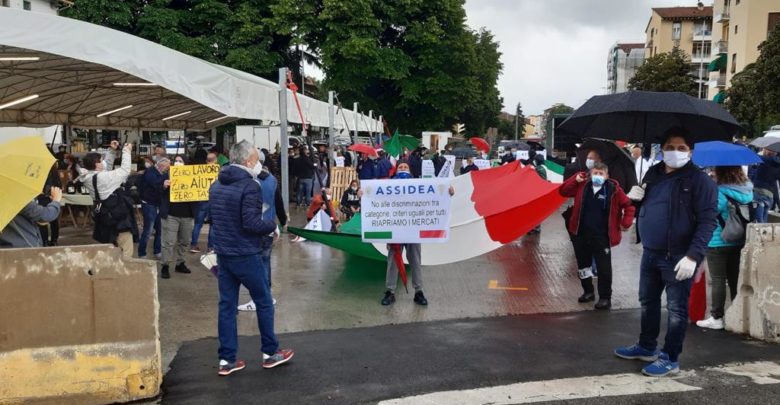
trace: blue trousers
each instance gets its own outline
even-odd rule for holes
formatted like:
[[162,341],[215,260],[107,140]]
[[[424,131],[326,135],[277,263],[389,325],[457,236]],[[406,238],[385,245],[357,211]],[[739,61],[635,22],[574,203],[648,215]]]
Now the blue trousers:
[[313,179],[311,178],[306,179],[302,178],[299,178],[299,187],[297,191],[297,196],[296,201],[298,205],[302,204],[311,205],[312,195]]
[[267,277],[269,289],[272,285],[271,256],[273,244],[273,237],[267,236],[262,238],[261,242],[261,246],[260,259],[264,269],[266,269],[267,273]]
[[159,207],[152,204],[142,203],[143,225],[143,229],[138,242],[138,256],[142,258],[146,256],[148,242],[152,229],[155,229],[154,248],[154,254],[157,255],[161,254],[162,250],[162,243],[161,220],[159,213]]
[[[201,230],[205,222],[207,215],[209,207],[208,201],[204,201],[196,203],[196,212],[193,229],[191,241],[191,247],[197,246],[199,239]],[[209,236],[209,241],[208,248],[211,248],[210,238]]]
[[640,274],[639,298],[641,305],[641,329],[639,345],[648,350],[655,350],[657,346],[657,339],[660,332],[661,312],[661,296],[665,289],[667,296],[668,323],[664,346],[662,351],[668,354],[671,361],[677,362],[682,349],[688,322],[688,304],[692,283],[692,279],[681,281],[675,279],[676,274],[674,268],[684,255],[669,256],[665,253],[657,252],[645,249],[641,260]]
[[264,354],[273,355],[278,349],[278,341],[274,331],[274,309],[267,276],[268,272],[264,267],[260,254],[244,256],[231,256],[217,255],[219,269],[218,280],[220,298],[219,303],[218,325],[219,341],[220,345],[218,350],[219,358],[231,362],[235,361],[238,347],[237,336],[237,310],[239,294],[239,289],[242,284],[248,289],[256,307],[258,326],[261,337],[261,350]]
[[773,200],[771,197],[755,192],[754,193],[754,198],[755,210],[754,214],[755,218],[755,222],[760,223],[768,223],[768,214],[773,206]]

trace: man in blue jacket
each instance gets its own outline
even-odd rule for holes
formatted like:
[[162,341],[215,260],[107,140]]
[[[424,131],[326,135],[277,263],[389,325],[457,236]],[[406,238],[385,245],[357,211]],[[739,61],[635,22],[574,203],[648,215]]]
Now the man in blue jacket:
[[236,321],[239,289],[242,284],[248,289],[256,307],[264,368],[272,368],[291,360],[294,351],[280,348],[274,330],[274,313],[267,272],[262,269],[261,246],[264,237],[274,231],[276,223],[263,217],[263,200],[260,185],[253,170],[259,160],[258,150],[250,143],[243,140],[230,149],[230,164],[224,167],[210,190],[209,216],[212,220],[212,235],[219,269],[218,278],[220,299],[218,323],[219,343],[219,376],[226,376],[245,367],[245,361],[235,359],[238,347]]
[[[657,164],[650,169],[643,180],[644,184],[633,188],[628,196],[635,201],[640,201],[637,225],[639,235],[644,249],[640,267],[639,297],[641,305],[641,331],[638,343],[631,346],[616,349],[614,353],[621,358],[653,362],[642,370],[643,374],[650,376],[663,376],[679,372],[679,356],[682,351],[688,320],[688,304],[693,275],[704,258],[709,241],[716,226],[718,186],[691,162],[692,143],[688,134],[683,129],[675,128],[667,131],[663,145],[663,164]],[[660,351],[656,351],[661,319],[661,296],[665,289],[667,296],[668,323],[664,346]]]
[[170,159],[162,157],[153,166],[145,168],[139,189],[143,216],[143,229],[138,244],[138,258],[146,258],[148,241],[153,227],[155,231],[154,248],[154,255],[159,258],[162,251],[162,236],[160,210],[164,186],[165,174],[169,170],[170,164]]

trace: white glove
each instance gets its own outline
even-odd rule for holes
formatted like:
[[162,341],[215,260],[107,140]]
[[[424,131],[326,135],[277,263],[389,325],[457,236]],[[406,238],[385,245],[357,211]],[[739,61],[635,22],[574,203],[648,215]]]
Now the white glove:
[[694,276],[697,266],[696,262],[692,260],[687,257],[683,257],[677,264],[674,270],[676,273],[676,280],[681,281],[689,279]]
[[645,195],[645,189],[639,186],[633,186],[630,191],[627,195],[630,200],[635,201],[642,201]]

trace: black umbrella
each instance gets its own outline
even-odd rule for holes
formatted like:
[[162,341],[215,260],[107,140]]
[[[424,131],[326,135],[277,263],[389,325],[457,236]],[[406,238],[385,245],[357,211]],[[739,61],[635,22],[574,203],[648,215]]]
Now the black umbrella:
[[616,180],[624,191],[628,191],[634,186],[638,184],[637,180],[634,162],[626,150],[617,145],[612,141],[600,139],[589,138],[584,140],[583,144],[577,149],[577,161],[584,167],[588,151],[594,150],[598,152],[603,162],[608,166],[610,178]]
[[559,126],[556,130],[586,138],[597,138],[619,140],[630,142],[659,143],[668,129],[675,127],[681,127],[690,133],[693,143],[712,140],[731,141],[733,137],[743,130],[732,115],[715,102],[695,98],[679,92],[658,92],[631,91],[623,93],[592,97]]

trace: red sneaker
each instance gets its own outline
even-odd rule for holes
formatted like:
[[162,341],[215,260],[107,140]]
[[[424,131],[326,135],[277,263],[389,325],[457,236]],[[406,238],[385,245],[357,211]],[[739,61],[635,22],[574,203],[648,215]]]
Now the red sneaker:
[[228,362],[225,360],[220,360],[218,375],[221,376],[225,376],[229,375],[234,372],[239,371],[245,368],[246,364],[243,360],[238,360],[232,363]]
[[263,360],[263,368],[270,369],[285,363],[289,361],[294,355],[293,350],[289,349],[280,349],[273,355]]

